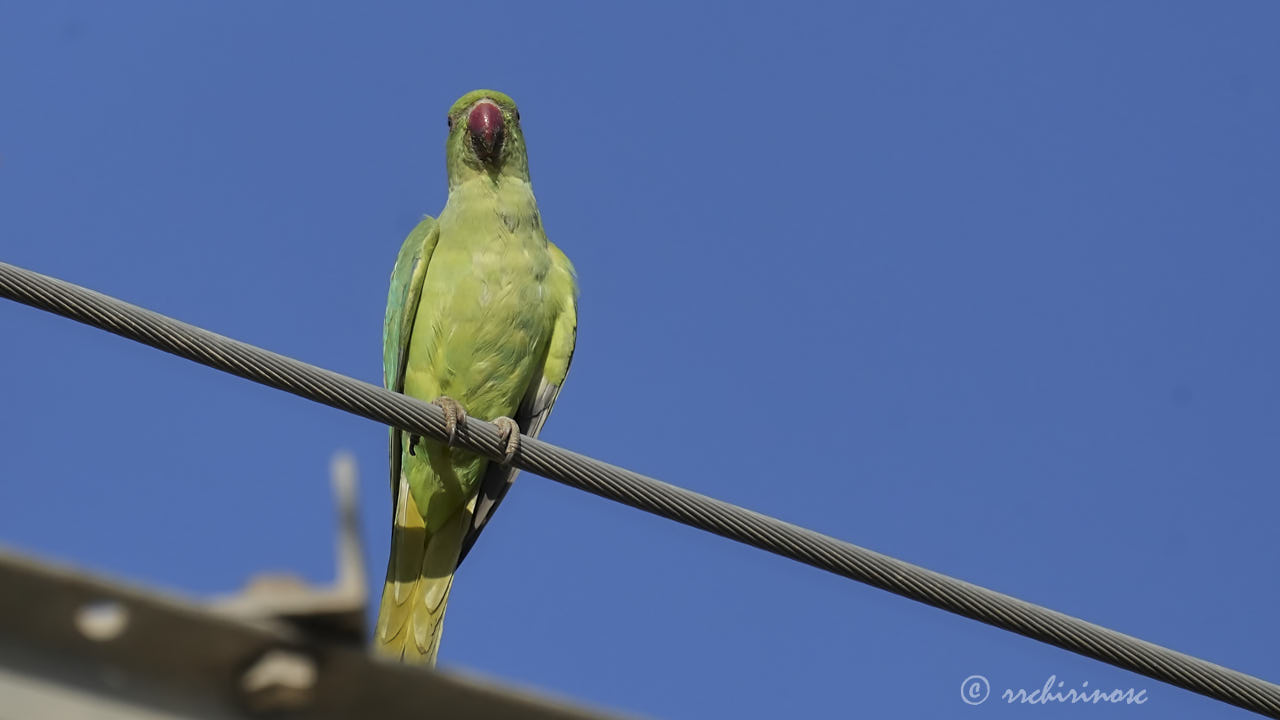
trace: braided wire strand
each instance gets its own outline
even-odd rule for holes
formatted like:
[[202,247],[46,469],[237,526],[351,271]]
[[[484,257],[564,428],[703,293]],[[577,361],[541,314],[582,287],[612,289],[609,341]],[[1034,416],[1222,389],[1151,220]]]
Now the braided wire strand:
[[[524,436],[511,465],[569,486],[909,598],[1270,717],[1280,718],[1280,686],[1161,646],[764,515]],[[219,370],[382,423],[439,440],[447,439],[442,409],[368,383],[243,343],[70,283],[0,262],[0,296],[84,323]],[[501,461],[505,451],[494,425],[472,418],[456,435],[455,445]]]

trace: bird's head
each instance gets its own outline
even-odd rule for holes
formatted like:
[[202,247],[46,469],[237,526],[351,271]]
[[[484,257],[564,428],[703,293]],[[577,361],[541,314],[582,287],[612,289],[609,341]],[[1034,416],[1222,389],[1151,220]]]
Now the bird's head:
[[473,177],[486,176],[494,180],[503,175],[509,175],[528,180],[528,167],[524,140],[520,125],[519,112],[514,101],[505,94],[491,90],[475,90],[461,97],[451,108],[448,115],[449,134],[446,145],[449,180],[451,187]]

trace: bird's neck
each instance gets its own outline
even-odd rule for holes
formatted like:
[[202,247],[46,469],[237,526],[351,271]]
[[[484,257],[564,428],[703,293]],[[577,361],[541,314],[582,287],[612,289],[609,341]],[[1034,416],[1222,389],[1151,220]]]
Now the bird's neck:
[[451,190],[445,207],[441,214],[440,221],[447,224],[451,221],[462,222],[469,225],[501,222],[509,232],[521,229],[541,229],[540,215],[531,185],[526,179],[500,175],[496,180],[489,177],[477,177],[455,185]]

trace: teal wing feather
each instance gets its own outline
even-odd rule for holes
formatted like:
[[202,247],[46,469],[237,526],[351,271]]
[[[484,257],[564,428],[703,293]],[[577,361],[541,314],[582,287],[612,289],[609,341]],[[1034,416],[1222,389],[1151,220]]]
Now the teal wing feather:
[[[429,216],[423,218],[405,240],[399,252],[391,277],[384,326],[384,346],[383,359],[385,388],[396,392],[403,392],[409,347],[427,266],[438,241],[439,233],[437,222]],[[402,433],[394,428],[390,428],[390,479],[393,502],[400,482],[401,444]]]

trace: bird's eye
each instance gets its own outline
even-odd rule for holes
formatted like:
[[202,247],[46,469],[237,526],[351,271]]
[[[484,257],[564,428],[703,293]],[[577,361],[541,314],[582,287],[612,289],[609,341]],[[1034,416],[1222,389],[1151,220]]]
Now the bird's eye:
[[447,125],[450,131],[451,130],[452,130],[454,124],[454,120],[452,116],[451,115],[447,117]]
[[515,113],[515,119],[518,123],[520,120],[520,114],[518,110],[516,110]]

